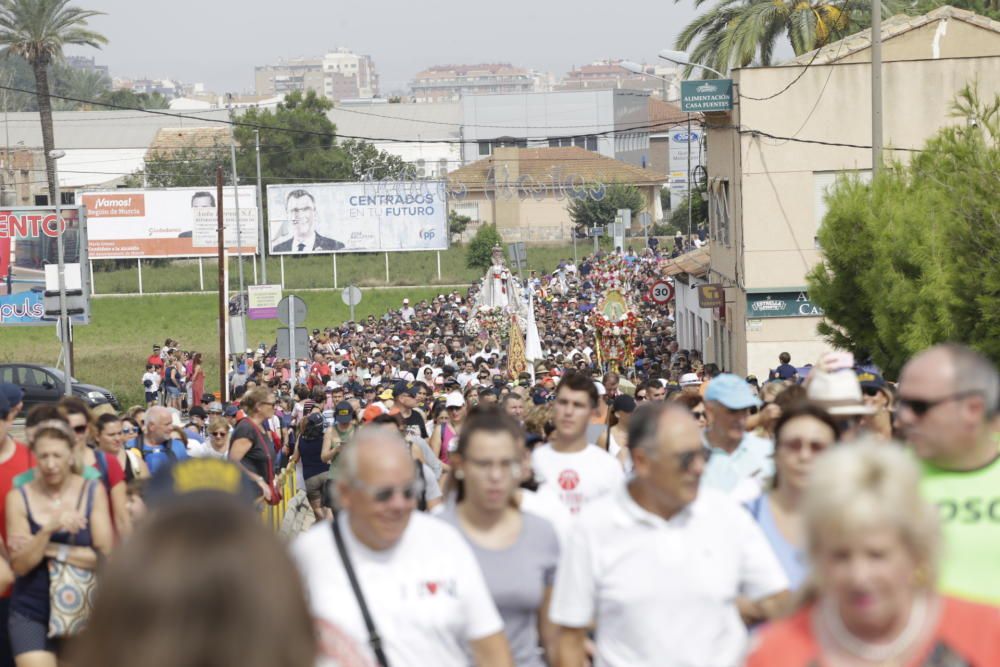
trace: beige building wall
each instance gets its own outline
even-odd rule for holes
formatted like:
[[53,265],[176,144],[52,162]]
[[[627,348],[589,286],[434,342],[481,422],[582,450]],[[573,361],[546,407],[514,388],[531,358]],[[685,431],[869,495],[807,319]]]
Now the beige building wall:
[[[825,206],[821,193],[837,173],[856,171],[867,177],[871,167],[871,149],[794,142],[725,129],[709,131],[709,178],[729,178],[733,244],[729,247],[713,243],[711,280],[731,286],[725,291],[734,316],[723,325],[734,336],[730,352],[723,349],[721,364],[741,374],[767,372],[781,351],[789,351],[797,363],[813,362],[824,347],[815,330],[820,318],[765,319],[748,332],[745,290],[793,291],[806,285],[806,275],[822,258],[815,239]],[[885,42],[883,73],[884,134],[887,158],[906,161],[912,153],[892,148],[920,148],[929,137],[948,124],[965,124],[966,118],[952,118],[950,106],[963,86],[978,80],[981,98],[990,99],[1000,92],[1000,34],[953,20],[915,29]],[[732,116],[711,114],[714,125],[737,125],[776,136],[870,146],[871,69],[868,61],[812,65],[788,91],[773,99],[759,102],[742,98]],[[747,68],[734,73],[735,84],[745,94],[762,98],[782,89],[803,71],[801,67]],[[943,56],[938,59],[912,60],[934,48]],[[969,57],[972,52],[989,53],[991,57]]]

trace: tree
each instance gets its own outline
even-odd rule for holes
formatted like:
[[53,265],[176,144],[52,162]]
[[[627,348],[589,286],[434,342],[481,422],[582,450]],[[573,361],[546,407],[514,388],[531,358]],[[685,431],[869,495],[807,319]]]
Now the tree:
[[69,0],[0,0],[0,53],[11,53],[21,56],[31,65],[35,79],[44,150],[50,202],[55,202],[55,162],[50,154],[54,147],[52,112],[48,74],[50,64],[62,59],[64,45],[83,45],[99,48],[108,41],[104,36],[85,27],[89,19],[103,13],[69,6]]
[[[691,196],[691,214],[690,227],[692,234],[708,224],[708,201],[700,190],[694,190]],[[679,231],[683,234],[687,235],[689,227],[689,204],[687,196],[681,200],[676,209],[672,210],[670,216],[670,227],[675,231]]]
[[633,220],[637,217],[638,213],[646,208],[646,203],[642,194],[636,186],[613,183],[604,189],[603,196],[593,197],[586,195],[575,198],[569,205],[568,210],[571,219],[575,224],[574,232],[583,235],[589,229],[595,226],[614,224],[618,209],[631,209]]
[[361,140],[349,139],[340,142],[340,146],[350,158],[352,171],[357,180],[404,180],[416,178],[417,172],[414,165],[407,163],[400,157],[379,149],[370,143]]
[[[691,62],[705,65],[725,73],[732,67],[744,67],[755,63],[764,66],[771,65],[774,52],[779,39],[788,38],[796,56],[815,49],[870,26],[871,4],[868,0],[811,0],[804,2],[797,0],[716,0],[716,4],[690,22],[677,37],[675,48],[686,51],[690,49]],[[891,16],[912,6],[896,0],[882,0],[883,16]],[[715,78],[715,73],[703,70],[703,78]],[[695,0],[695,7],[701,7],[708,0]],[[686,67],[686,75],[690,74],[692,67]]]
[[908,165],[897,163],[881,172],[870,185],[856,179],[842,178],[828,196],[828,212],[818,233],[825,257],[808,276],[810,298],[826,312],[818,331],[837,348],[852,350],[859,359],[871,358],[892,378],[912,354],[928,346],[943,341],[962,341],[1000,362],[1000,210],[996,205],[996,193],[1000,191],[1000,96],[988,103],[981,102],[975,89],[965,88],[953,106],[953,113],[965,122],[941,130]]
[[453,243],[457,243],[471,221],[470,217],[458,213],[453,210],[448,213],[448,225],[450,238]]
[[54,84],[54,91],[56,95],[73,99],[54,99],[53,104],[53,110],[89,110],[104,108],[97,105],[73,100],[88,100],[99,101],[102,96],[111,89],[111,81],[103,72],[73,68],[60,65],[56,65],[52,69]]
[[486,271],[492,264],[492,256],[493,248],[502,244],[503,240],[494,224],[481,226],[469,244],[466,254],[466,263],[468,268]]
[[137,93],[131,90],[125,89],[113,90],[109,90],[102,93],[98,100],[103,103],[120,107],[142,109],[169,109],[169,100],[159,92],[147,93]]

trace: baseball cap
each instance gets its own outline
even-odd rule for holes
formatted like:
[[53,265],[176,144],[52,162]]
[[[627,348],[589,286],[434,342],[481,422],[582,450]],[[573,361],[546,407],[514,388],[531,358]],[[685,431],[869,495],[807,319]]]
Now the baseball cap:
[[884,378],[878,373],[874,371],[859,369],[857,373],[858,380],[862,389],[882,389],[885,385]]
[[236,464],[223,460],[212,458],[191,458],[162,466],[152,478],[144,494],[144,500],[151,509],[168,506],[181,502],[194,502],[203,503],[207,500],[227,499],[234,500],[252,510],[256,499],[260,494],[259,488],[250,480]]
[[393,393],[391,389],[386,389],[378,395],[378,399],[385,400],[389,400],[393,398]]
[[599,396],[604,396],[607,392],[606,388],[602,383],[598,381],[594,381],[595,387]]
[[209,414],[223,414],[223,407],[221,403],[217,401],[214,401],[209,404],[208,409]]
[[23,401],[24,395],[23,391],[18,385],[11,383],[0,383],[0,394],[4,395],[10,407],[12,407]]
[[701,384],[701,380],[696,373],[686,373],[681,376],[679,383],[681,387],[690,386],[697,386]]
[[199,406],[193,406],[189,411],[189,417],[198,417],[203,419],[207,419],[207,412],[203,407]]
[[409,300],[408,298],[404,298],[403,301],[404,304],[409,304]]
[[705,400],[717,402],[731,410],[740,410],[760,406],[761,402],[753,393],[744,379],[728,372],[717,376],[710,381],[704,396]]
[[612,411],[620,411],[630,413],[634,412],[637,406],[636,402],[633,397],[626,394],[622,394],[617,396],[616,396],[612,404]]
[[223,414],[227,417],[235,417],[239,411],[238,406],[234,405],[230,405],[225,408]]
[[354,417],[354,410],[350,403],[345,401],[338,404],[335,409],[334,418],[335,422],[339,424],[346,424],[351,422]]
[[7,415],[8,417],[8,413],[11,408],[11,406],[4,393],[0,391],[0,414],[3,414],[5,419]]
[[463,407],[465,404],[465,400],[461,393],[457,392],[452,392],[447,395],[445,405],[446,408],[457,407]]

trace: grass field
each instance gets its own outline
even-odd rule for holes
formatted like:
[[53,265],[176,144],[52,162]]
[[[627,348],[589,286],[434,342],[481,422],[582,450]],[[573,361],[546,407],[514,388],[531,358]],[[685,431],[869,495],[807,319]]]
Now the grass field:
[[[145,361],[154,343],[162,344],[167,337],[179,340],[183,349],[201,351],[204,357],[207,380],[206,390],[218,390],[218,337],[216,296],[208,294],[152,295],[96,298],[91,301],[92,324],[75,328],[75,378],[101,386],[114,392],[125,407],[142,401],[141,377]],[[0,328],[0,362],[20,361],[55,365],[59,352],[59,345],[53,326]],[[404,296],[418,300],[435,296],[441,290],[431,287],[409,287],[404,289],[362,289],[362,303],[356,307],[356,317],[361,318],[372,314],[381,315],[388,307],[398,307]],[[349,318],[349,308],[343,304],[338,291],[300,293],[310,310],[304,325],[310,329],[341,323]],[[247,320],[249,346],[255,347],[261,342],[272,343],[281,324],[276,320]]]
[[[481,276],[481,271],[468,269],[465,264],[466,246],[456,246],[441,252],[441,281],[437,275],[437,258],[435,252],[389,253],[389,283],[385,279],[385,254],[379,253],[337,255],[337,285],[341,288],[351,283],[361,286],[411,286],[470,283]],[[148,293],[197,291],[201,289],[198,260],[176,260],[164,267],[143,266],[143,292]],[[288,257],[284,260],[284,284],[287,289],[333,287],[333,255]],[[118,294],[139,293],[137,268],[101,272],[99,261],[95,265],[94,283],[97,294]],[[527,248],[529,269],[553,271],[560,260],[573,257],[573,248],[571,244],[558,246],[531,246]],[[201,268],[205,289],[212,290],[217,280],[217,261],[204,259]],[[267,261],[268,283],[281,283],[281,264],[279,258],[269,257]],[[254,262],[249,257],[244,260],[244,284],[254,284]],[[230,288],[235,291],[238,284],[237,260],[230,258]],[[592,241],[580,240],[577,253],[582,256],[593,250]]]

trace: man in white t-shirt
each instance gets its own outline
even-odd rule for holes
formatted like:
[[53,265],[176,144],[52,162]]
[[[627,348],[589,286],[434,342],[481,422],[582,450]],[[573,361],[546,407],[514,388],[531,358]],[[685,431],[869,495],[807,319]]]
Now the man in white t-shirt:
[[698,425],[682,405],[661,402],[646,404],[635,413],[630,424],[628,441],[634,465],[634,476],[629,483],[587,507],[573,525],[557,571],[550,610],[550,620],[559,627],[559,666],[566,667],[585,664],[585,642],[590,625],[596,624],[596,667],[731,667],[740,663],[747,646],[747,631],[736,601],[739,596],[743,613],[758,618],[773,618],[785,603],[788,580],[762,532],[748,512],[725,494],[698,485],[711,451],[702,446]]
[[400,310],[400,315],[403,322],[409,322],[415,315],[415,309],[411,308],[410,302],[408,298],[404,298],[402,303],[402,307]]
[[[343,451],[343,474],[337,485],[340,513],[336,519],[389,663],[394,667],[463,667],[471,663],[481,667],[508,667],[513,664],[501,620],[471,549],[455,529],[441,521],[414,510],[419,491],[412,460],[397,433],[386,429],[363,429]],[[376,664],[363,617],[340,559],[330,521],[323,521],[298,538],[290,547],[309,593],[311,610],[318,627],[339,626]]]
[[621,486],[624,481],[622,466],[608,452],[587,441],[586,435],[591,415],[596,408],[599,397],[593,380],[583,374],[571,372],[562,378],[556,390],[554,414],[555,430],[549,442],[535,449],[532,455],[532,465],[537,477],[543,484],[552,485],[563,503],[573,515],[587,504]]

